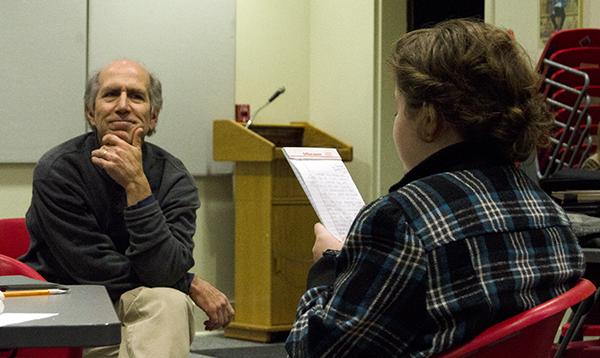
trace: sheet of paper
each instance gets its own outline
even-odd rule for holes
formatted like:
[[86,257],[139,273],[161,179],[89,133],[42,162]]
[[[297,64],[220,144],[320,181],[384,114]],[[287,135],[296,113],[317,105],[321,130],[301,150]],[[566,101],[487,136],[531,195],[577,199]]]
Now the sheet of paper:
[[319,218],[325,227],[341,241],[345,240],[351,225],[358,212],[364,205],[364,201],[335,148],[288,147],[284,147],[283,151],[295,174]]
[[43,319],[51,317],[58,315],[58,313],[2,313],[0,316],[0,327],[21,323],[29,321]]

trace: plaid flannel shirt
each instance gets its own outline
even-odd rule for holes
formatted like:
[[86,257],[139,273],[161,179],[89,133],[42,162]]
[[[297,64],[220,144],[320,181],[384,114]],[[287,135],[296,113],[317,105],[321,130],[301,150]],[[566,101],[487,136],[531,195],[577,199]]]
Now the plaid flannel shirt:
[[[294,357],[350,356],[354,357],[429,356],[466,341],[491,325],[563,293],[575,283],[584,271],[583,256],[565,213],[522,172],[511,165],[482,165],[490,155],[473,149],[467,144],[459,144],[437,153],[408,173],[392,192],[367,205],[357,216],[337,261],[335,282],[330,286],[318,286],[307,291],[300,300],[296,320],[286,343],[287,352]],[[463,170],[434,173],[440,169],[458,168]]]

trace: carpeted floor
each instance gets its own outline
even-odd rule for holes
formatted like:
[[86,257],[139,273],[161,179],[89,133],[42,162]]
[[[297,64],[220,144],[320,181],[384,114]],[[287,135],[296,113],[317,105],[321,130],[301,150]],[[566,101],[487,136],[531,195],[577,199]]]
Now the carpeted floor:
[[204,332],[197,335],[193,341],[190,354],[190,358],[206,358],[210,357],[229,358],[278,358],[287,356],[284,347],[284,343],[259,343],[234,339],[224,337],[222,332]]

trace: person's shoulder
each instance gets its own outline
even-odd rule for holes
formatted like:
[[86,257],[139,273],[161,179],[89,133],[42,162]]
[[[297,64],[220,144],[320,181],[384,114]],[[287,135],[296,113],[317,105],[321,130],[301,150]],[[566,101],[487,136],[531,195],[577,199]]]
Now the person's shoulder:
[[[539,229],[547,227],[569,226],[568,219],[562,209],[522,171],[509,165],[440,173],[414,181],[399,190],[394,195],[401,204],[411,221],[426,227],[439,225],[443,217],[448,227],[453,227],[465,235],[474,235],[477,227],[483,232],[492,231],[496,232]],[[469,225],[472,220],[485,220],[495,225]]]
[[552,199],[521,170],[511,165],[501,165],[472,169],[468,169],[438,173],[414,181],[401,188],[394,194],[406,205],[425,207],[451,206],[456,205],[458,210],[462,206],[470,204],[475,205],[480,202],[495,201],[500,202],[527,203],[526,197],[536,203],[543,203],[543,205],[554,207]]
[[539,188],[529,179],[525,173],[511,165],[496,166],[484,167],[476,169],[468,169],[453,171],[439,173],[421,178],[410,183],[398,190],[398,194],[402,196],[413,196],[416,192],[420,196],[426,196],[436,201],[439,200],[446,201],[465,196],[499,192],[504,191],[539,192]]
[[363,223],[360,225],[372,225],[380,227],[392,226],[396,226],[406,221],[405,208],[398,192],[393,192],[382,196],[367,204],[360,211],[355,221]]
[[181,172],[191,177],[191,175],[187,169],[182,161],[174,155],[165,149],[157,145],[150,142],[145,142],[144,144],[146,148],[146,155],[150,156],[155,161],[163,161],[165,166],[165,170],[169,170],[174,171]]
[[78,158],[85,151],[86,145],[86,141],[88,141],[92,133],[84,133],[86,134],[79,135],[53,147],[41,156],[36,165],[34,175],[46,175],[50,171],[55,170],[64,170],[64,163],[70,162],[72,163],[74,158]]

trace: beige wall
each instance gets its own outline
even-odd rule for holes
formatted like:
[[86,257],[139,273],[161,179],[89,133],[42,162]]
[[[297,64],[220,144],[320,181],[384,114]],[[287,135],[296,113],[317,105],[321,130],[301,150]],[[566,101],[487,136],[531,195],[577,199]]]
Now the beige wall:
[[375,7],[372,1],[320,0],[312,0],[310,12],[310,120],[318,127],[336,136],[354,147],[353,159],[348,167],[363,197],[367,200],[372,199],[371,188],[373,167],[374,111],[374,17]]
[[278,87],[285,86],[286,92],[262,111],[256,119],[260,123],[287,123],[291,121],[309,121],[309,25],[308,21],[309,9],[309,1],[253,0],[237,1],[236,14],[236,82],[235,93],[236,103],[250,103],[252,112],[265,103]]
[[29,205],[31,197],[31,184],[32,180],[33,164],[0,164],[0,218],[15,217],[23,217]]
[[394,48],[394,43],[400,35],[406,32],[406,0],[383,0],[378,2],[376,10],[375,53],[376,58],[375,62],[376,74],[375,80],[374,131],[375,135],[373,145],[374,149],[373,162],[373,171],[372,190],[375,197],[387,193],[389,187],[398,181],[405,171],[403,165],[397,158],[397,153],[392,137],[392,131],[396,107],[393,94],[395,87],[395,82],[388,62]]

